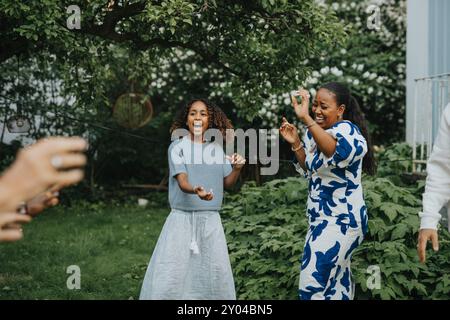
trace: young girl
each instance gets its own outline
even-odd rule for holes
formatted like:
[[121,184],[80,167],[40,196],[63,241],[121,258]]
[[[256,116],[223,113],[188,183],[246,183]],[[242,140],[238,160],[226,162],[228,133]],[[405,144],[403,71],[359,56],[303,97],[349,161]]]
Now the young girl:
[[[169,199],[171,211],[165,223],[151,258],[143,283],[139,299],[218,299],[231,300],[236,299],[234,283],[225,237],[219,213],[221,207],[224,187],[228,188],[234,185],[245,162],[241,156],[236,154],[227,158],[220,143],[208,141],[205,135],[208,129],[217,129],[226,138],[226,129],[232,129],[231,123],[222,110],[203,99],[197,99],[188,103],[171,127],[172,136],[181,129],[185,129],[187,135],[172,142],[168,151],[170,176],[169,185]],[[222,161],[211,161],[207,155],[212,155]]]
[[309,93],[304,90],[299,91],[302,99],[301,107],[293,97],[293,104],[297,117],[305,124],[307,129],[302,143],[297,133],[297,129],[284,118],[280,131],[284,139],[290,143],[298,161],[297,169],[303,168],[309,180],[309,193],[307,205],[307,214],[309,225],[301,265],[299,292],[300,299],[306,300],[315,299],[325,300],[330,299],[338,300],[352,299],[354,292],[351,276],[350,264],[352,252],[362,241],[367,229],[367,210],[364,201],[361,180],[362,170],[372,175],[375,171],[375,165],[366,123],[358,103],[345,86],[338,83],[327,83],[319,88],[312,107],[313,119],[309,112]]

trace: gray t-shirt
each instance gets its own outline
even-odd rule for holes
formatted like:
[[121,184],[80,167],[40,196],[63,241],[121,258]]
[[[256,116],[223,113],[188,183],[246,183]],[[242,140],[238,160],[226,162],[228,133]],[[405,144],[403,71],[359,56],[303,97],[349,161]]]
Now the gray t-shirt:
[[[172,209],[188,211],[219,211],[221,207],[223,198],[224,177],[228,176],[232,171],[231,163],[225,156],[222,146],[214,142],[197,143],[192,141],[188,135],[172,142],[168,150],[168,157],[170,174],[169,181],[169,202]],[[214,198],[210,201],[201,200],[198,195],[186,193],[181,190],[175,177],[179,173],[187,173],[189,183],[193,186],[201,186],[207,191],[213,190]]]

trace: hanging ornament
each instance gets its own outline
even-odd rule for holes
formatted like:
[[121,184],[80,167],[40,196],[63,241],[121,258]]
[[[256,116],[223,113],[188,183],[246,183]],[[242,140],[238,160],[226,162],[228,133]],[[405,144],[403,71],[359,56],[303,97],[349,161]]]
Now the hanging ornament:
[[151,119],[153,114],[153,107],[149,97],[143,94],[133,92],[133,83],[131,86],[131,92],[121,95],[116,101],[114,105],[113,112],[113,116],[114,118],[120,126],[131,129],[134,129],[142,127],[148,123]]

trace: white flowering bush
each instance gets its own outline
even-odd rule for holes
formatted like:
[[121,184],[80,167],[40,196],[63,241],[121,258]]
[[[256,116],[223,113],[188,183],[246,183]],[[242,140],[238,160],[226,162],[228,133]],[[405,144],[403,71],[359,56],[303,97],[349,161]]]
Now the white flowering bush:
[[[387,144],[403,140],[405,129],[405,117],[406,27],[406,0],[372,0],[357,1],[345,0],[337,2],[324,0],[317,3],[334,11],[346,29],[349,36],[345,44],[338,48],[326,46],[322,49],[322,54],[306,59],[301,63],[301,67],[314,69],[301,85],[309,89],[313,96],[321,84],[331,81],[337,81],[345,83],[352,91],[360,103],[368,119],[371,132],[375,143],[380,144]],[[259,113],[264,119],[263,124],[277,125],[278,117],[273,116],[283,113],[290,100],[284,96],[270,98],[270,109],[267,105]],[[379,22],[377,28],[373,28],[374,9],[379,8]]]

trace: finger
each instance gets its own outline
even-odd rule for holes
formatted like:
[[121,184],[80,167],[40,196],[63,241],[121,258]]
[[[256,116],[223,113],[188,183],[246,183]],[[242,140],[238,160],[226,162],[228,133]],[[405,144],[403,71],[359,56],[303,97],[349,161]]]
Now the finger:
[[0,227],[12,223],[26,223],[30,221],[31,219],[31,217],[27,215],[23,215],[15,213],[0,213]]
[[35,146],[41,146],[47,148],[52,151],[53,154],[71,152],[81,152],[86,151],[88,146],[87,142],[83,139],[78,137],[52,137],[47,139],[39,141]]
[[438,235],[437,232],[435,232],[431,234],[431,238],[433,250],[437,252],[439,249]]
[[65,172],[58,172],[56,179],[57,182],[60,183],[67,185],[72,185],[77,183],[83,179],[84,175],[84,171],[82,170],[76,169],[78,170],[72,170]]
[[426,239],[420,238],[419,237],[418,249],[418,253],[420,262],[423,263],[425,262],[426,258],[426,243],[427,243]]
[[287,123],[288,123],[287,119],[284,117],[282,117],[282,124]]
[[47,207],[51,207],[55,206],[59,203],[59,199],[57,197],[53,197],[51,198],[46,200],[44,204]]
[[58,167],[64,169],[78,167],[82,167],[86,165],[87,161],[87,159],[85,155],[79,154],[70,154],[66,155],[60,155],[61,165]]
[[6,241],[10,242],[19,240],[23,237],[23,233],[22,230],[17,229],[19,230],[0,230],[0,242],[2,241]]
[[13,223],[15,222],[4,225],[3,229],[5,230],[8,229],[6,230],[18,229],[22,229],[22,225],[18,223]]
[[58,205],[59,203],[59,198],[55,197],[56,198],[51,199],[49,205],[50,206],[52,207]]
[[292,104],[294,108],[298,106],[298,104],[296,98],[293,96],[291,96],[291,98]]

